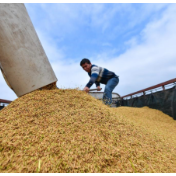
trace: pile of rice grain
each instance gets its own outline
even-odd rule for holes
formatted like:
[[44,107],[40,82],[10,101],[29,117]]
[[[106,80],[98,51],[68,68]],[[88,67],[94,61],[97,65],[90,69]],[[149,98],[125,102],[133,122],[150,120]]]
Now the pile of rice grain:
[[[171,137],[175,139],[176,135],[176,122],[166,115],[153,109],[145,108],[132,108],[126,107],[114,108],[110,108],[94,98],[82,91],[74,89],[55,89],[51,90],[38,90],[18,98],[0,112],[0,173],[24,173],[39,172],[62,173],[69,172],[73,173],[78,172],[101,173],[105,172],[118,173],[141,172],[148,173],[153,172],[157,173],[166,172],[164,173],[176,172],[176,151],[175,147],[176,141],[167,139]],[[157,130],[154,129],[157,124]]]

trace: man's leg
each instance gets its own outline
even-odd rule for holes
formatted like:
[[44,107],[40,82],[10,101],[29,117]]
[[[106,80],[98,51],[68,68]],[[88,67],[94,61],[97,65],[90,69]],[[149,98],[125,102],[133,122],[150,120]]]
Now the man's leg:
[[117,77],[113,78],[111,78],[107,83],[105,87],[103,98],[104,103],[108,105],[111,105],[112,103],[112,92],[119,82],[119,78]]

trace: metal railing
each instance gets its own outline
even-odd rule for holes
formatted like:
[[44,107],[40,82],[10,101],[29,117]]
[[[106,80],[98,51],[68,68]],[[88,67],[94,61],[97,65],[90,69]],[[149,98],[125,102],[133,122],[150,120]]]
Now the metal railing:
[[165,90],[173,87],[176,86],[176,78],[169,80],[165,82],[152,86],[145,89],[140,90],[136,92],[132,93],[126,95],[121,97],[121,99],[130,99],[136,97],[138,97],[144,95],[144,96],[148,94],[157,92],[158,91],[163,91]]
[[8,104],[10,104],[12,101],[0,99],[0,106],[1,104],[1,103]]

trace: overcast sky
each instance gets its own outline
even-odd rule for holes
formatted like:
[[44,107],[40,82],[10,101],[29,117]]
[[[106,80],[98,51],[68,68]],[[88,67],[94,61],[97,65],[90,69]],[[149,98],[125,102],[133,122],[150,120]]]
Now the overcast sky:
[[[24,3],[47,56],[50,62],[58,80],[57,85],[60,88],[74,88],[78,87],[82,90],[89,80],[87,73],[80,67],[80,61],[84,58],[90,59],[92,63],[106,68],[114,72],[118,75],[120,80],[118,86],[113,90],[122,96],[166,81],[171,79],[176,78],[176,4],[168,3],[144,3],[140,4],[132,3],[110,3],[112,4],[104,3],[85,3],[81,4],[75,3],[51,3],[53,4],[45,3]],[[14,100],[18,97],[15,94],[6,84],[0,72],[0,99]],[[100,86],[104,89],[104,84]],[[91,88],[95,88],[94,84]]]

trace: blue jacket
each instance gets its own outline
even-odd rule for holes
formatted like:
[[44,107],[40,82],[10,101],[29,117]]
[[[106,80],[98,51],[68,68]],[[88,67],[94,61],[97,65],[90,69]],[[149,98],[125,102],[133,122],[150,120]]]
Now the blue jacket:
[[101,82],[103,84],[107,84],[107,83],[111,78],[116,77],[118,76],[113,72],[108,70],[108,69],[94,65],[92,65],[91,68],[91,72],[88,73],[88,74],[90,77],[90,79],[86,86],[86,87],[90,88],[95,82],[97,88],[98,85],[99,87]]

